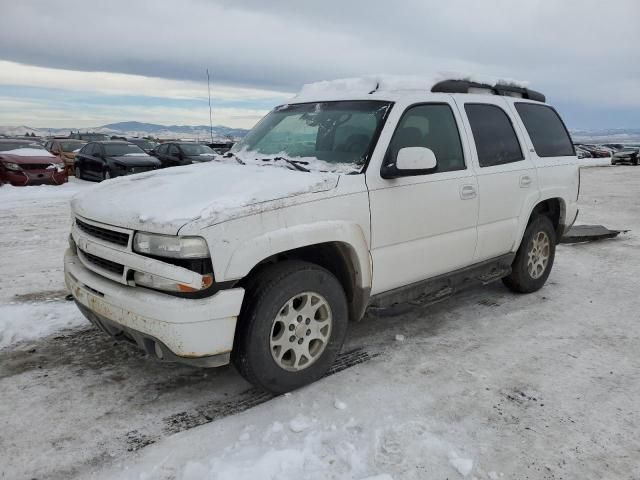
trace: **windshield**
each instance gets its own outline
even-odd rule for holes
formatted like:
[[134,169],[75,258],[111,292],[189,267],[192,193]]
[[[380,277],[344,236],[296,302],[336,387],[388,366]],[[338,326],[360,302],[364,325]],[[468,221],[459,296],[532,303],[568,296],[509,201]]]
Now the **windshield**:
[[61,146],[63,151],[66,152],[72,152],[84,146],[84,143],[78,142],[61,142]]
[[189,156],[198,155],[215,155],[215,152],[209,147],[205,145],[199,144],[180,144],[180,148],[181,148],[185,155]]
[[104,144],[104,147],[106,156],[113,156],[136,155],[147,155],[141,148],[136,145],[132,144],[121,144],[117,143],[115,144]]
[[336,101],[330,102],[285,105],[274,109],[249,132],[243,139],[232,148],[232,152],[242,159],[256,160],[274,160],[281,159],[292,160],[308,169],[354,173],[361,172],[376,136],[384,122],[390,103],[379,101]]
[[146,140],[132,140],[131,143],[133,143],[137,145],[141,148],[147,150],[151,150],[153,149],[158,145],[154,143]]
[[0,151],[6,151],[18,149],[23,148],[41,148],[41,146],[37,144],[33,143],[19,142],[11,143],[13,142],[0,142]]

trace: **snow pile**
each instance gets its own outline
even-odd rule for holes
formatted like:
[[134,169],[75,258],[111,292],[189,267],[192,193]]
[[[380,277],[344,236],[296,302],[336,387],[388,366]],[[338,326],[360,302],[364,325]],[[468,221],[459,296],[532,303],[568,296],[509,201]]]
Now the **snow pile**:
[[72,208],[77,214],[106,223],[134,228],[143,223],[150,227],[173,229],[195,220],[201,220],[209,224],[224,221],[254,205],[309,193],[331,190],[337,185],[338,176],[334,174],[293,172],[287,169],[240,165],[235,160],[233,164],[223,164],[216,162],[201,163],[112,179],[101,184],[89,192],[75,196],[72,201]]
[[300,91],[294,98],[298,101],[302,98],[343,97],[351,95],[362,95],[377,91],[388,91],[416,90],[430,92],[434,85],[444,80],[464,80],[493,86],[498,84],[522,87],[527,87],[529,82],[505,78],[493,77],[485,75],[469,74],[446,72],[438,72],[430,75],[420,76],[403,76],[383,74],[377,74],[358,77],[316,82],[304,85]]
[[35,304],[10,304],[0,306],[0,349],[20,342],[31,341],[50,335],[60,330],[72,328],[89,324],[72,302],[59,303],[54,302]]
[[14,155],[18,156],[31,157],[55,157],[45,149],[35,148],[20,148],[16,149],[8,150],[0,152],[0,154]]
[[30,204],[38,205],[39,209],[51,202],[71,199],[74,194],[93,187],[97,184],[76,179],[75,177],[71,177],[68,182],[61,185],[45,185],[22,187],[17,187],[6,184],[0,186],[0,210],[6,210],[13,209],[16,205],[23,206]]

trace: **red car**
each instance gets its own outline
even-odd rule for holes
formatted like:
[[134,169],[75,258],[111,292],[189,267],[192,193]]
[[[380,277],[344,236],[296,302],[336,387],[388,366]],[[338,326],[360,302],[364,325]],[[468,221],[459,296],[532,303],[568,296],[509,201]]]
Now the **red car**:
[[27,140],[0,139],[0,184],[7,183],[16,186],[37,185],[46,184],[59,185],[69,181],[63,161],[49,153],[40,145]]

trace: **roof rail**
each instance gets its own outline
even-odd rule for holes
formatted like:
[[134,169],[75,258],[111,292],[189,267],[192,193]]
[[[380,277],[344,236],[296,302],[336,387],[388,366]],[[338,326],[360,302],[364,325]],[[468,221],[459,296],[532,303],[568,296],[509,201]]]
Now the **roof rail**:
[[464,80],[445,80],[437,83],[432,87],[431,91],[435,93],[479,93],[473,90],[488,90],[488,92],[496,95],[516,97],[542,102],[546,101],[545,95],[537,91],[522,87],[502,84],[491,85],[487,84]]

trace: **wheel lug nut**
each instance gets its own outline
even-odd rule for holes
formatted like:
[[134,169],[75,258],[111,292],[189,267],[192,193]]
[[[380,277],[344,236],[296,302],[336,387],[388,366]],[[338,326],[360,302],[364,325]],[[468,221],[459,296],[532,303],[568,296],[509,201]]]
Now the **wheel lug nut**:
[[298,340],[298,344],[302,344],[303,343],[303,339],[302,338]]
[[296,338],[295,336],[291,336],[289,340],[291,341],[289,342],[294,342]]
[[302,322],[302,316],[298,316],[297,319],[298,322]]
[[311,334],[311,330],[307,330],[306,333],[307,337],[308,336]]
[[292,331],[295,329],[295,326],[292,324],[289,325],[289,330]]
[[307,318],[305,323],[308,325],[309,325],[311,320],[309,319],[311,318]]

